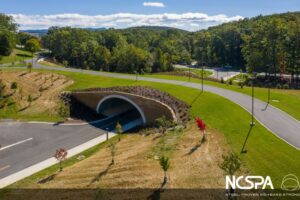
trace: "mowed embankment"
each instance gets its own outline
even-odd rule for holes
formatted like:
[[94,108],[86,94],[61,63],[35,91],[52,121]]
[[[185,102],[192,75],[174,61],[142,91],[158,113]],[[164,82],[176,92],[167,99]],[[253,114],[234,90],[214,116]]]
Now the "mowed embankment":
[[[6,71],[0,73],[0,79],[4,86],[4,93],[3,106],[0,110],[0,117],[5,118],[43,120],[48,121],[46,120],[54,121],[60,118],[57,113],[59,104],[59,95],[63,90],[65,88],[73,83],[73,81],[65,77],[66,76],[51,73],[47,73],[20,71]],[[12,84],[15,84],[15,87],[12,87]]]
[[[226,154],[229,150],[225,137],[220,133],[212,129],[207,130],[207,140],[201,144],[202,135],[195,125],[191,124],[186,130],[178,130],[170,131],[165,136],[159,133],[146,135],[142,134],[126,134],[116,145],[115,163],[111,165],[111,154],[108,144],[101,149],[94,155],[81,161],[76,164],[66,168],[47,183],[39,184],[36,179],[22,188],[30,189],[88,189],[126,189],[149,188],[155,189],[161,187],[163,180],[163,172],[160,167],[158,157],[163,154],[169,156],[171,165],[168,174],[168,182],[162,188],[224,188],[224,174],[218,165],[222,159],[222,155]],[[45,191],[29,190],[21,195],[13,191],[10,197],[16,199],[26,197],[36,199],[40,198],[47,199],[51,199],[51,192],[45,196]],[[92,190],[86,195],[95,195]]]

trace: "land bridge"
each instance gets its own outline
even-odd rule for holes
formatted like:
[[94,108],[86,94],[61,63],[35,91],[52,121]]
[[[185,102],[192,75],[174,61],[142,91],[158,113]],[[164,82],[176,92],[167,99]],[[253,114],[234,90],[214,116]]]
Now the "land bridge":
[[93,112],[102,117],[111,119],[118,118],[112,121],[118,120],[121,124],[126,126],[127,123],[131,123],[131,126],[150,126],[154,124],[156,119],[164,116],[169,120],[175,121],[180,124],[187,122],[189,118],[188,113],[188,105],[172,96],[168,94],[151,88],[138,86],[133,86],[129,87],[122,87],[100,88],[87,89],[74,91],[68,94],[71,106],[71,112],[83,114],[87,112]]

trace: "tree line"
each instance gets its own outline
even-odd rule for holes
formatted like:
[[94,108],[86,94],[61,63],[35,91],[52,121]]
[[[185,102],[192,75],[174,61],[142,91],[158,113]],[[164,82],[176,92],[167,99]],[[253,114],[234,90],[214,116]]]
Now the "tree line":
[[40,49],[40,42],[39,38],[36,37],[27,33],[21,32],[17,32],[18,28],[18,24],[16,24],[11,16],[8,16],[0,13],[0,58],[1,60],[1,56],[7,56],[11,55],[13,51],[16,47],[16,45],[20,45],[20,48],[24,48],[24,49],[33,53],[34,53]]
[[12,17],[5,15],[0,13],[0,56],[7,56],[11,54],[14,47],[15,47],[16,43],[16,37],[15,33],[17,30],[17,24],[15,23],[14,22]]
[[[295,12],[250,18],[234,22],[227,23],[196,32],[191,32],[170,28],[148,27],[140,27],[124,29],[93,30],[65,27],[61,28],[51,27],[48,32],[42,39],[43,46],[51,50],[53,58],[62,63],[71,67],[116,72],[138,73],[151,72],[161,72],[173,70],[173,64],[190,64],[194,59],[200,65],[211,67],[231,66],[237,69],[246,70],[250,73],[255,72],[265,72],[267,80],[273,77],[281,78],[277,74],[291,74],[291,83],[299,86],[300,66],[300,12]],[[0,15],[0,55],[9,55],[16,43],[24,45],[30,35],[23,33],[15,34],[17,27],[10,16]]]
[[124,72],[133,73],[156,72],[172,71],[172,64],[176,63],[191,64],[191,57],[189,51],[184,43],[187,32],[181,30],[171,29],[163,30],[139,29],[131,28],[133,29],[119,30],[112,29],[106,30],[87,30],[83,29],[66,27],[61,28],[53,27],[49,29],[47,36],[43,36],[43,45],[51,51],[54,58],[58,61],[70,66],[96,70]]
[[260,16],[249,19],[248,18],[237,22],[233,22],[210,28],[207,30],[197,32],[194,37],[195,51],[193,58],[197,59],[199,63],[202,63],[208,66],[222,66],[229,65],[239,69],[247,70],[248,73],[257,72],[265,72],[267,80],[279,78],[278,74],[291,74],[291,83],[297,86],[300,84],[299,78],[300,72],[300,12],[293,13],[277,14],[267,16]]

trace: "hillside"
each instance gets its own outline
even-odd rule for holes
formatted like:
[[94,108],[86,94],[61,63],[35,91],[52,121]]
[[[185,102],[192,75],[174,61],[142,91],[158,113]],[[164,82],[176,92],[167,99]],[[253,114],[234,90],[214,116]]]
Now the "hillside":
[[188,31],[176,28],[165,26],[139,26],[135,27],[130,27],[123,30],[147,30],[158,31],[171,30],[175,30],[185,32],[190,32]]
[[7,71],[0,73],[0,83],[1,87],[0,89],[1,93],[0,104],[0,118],[12,118],[16,119],[37,120],[48,121],[46,120],[55,121],[61,119],[58,113],[59,105],[59,96],[61,91],[65,88],[74,82],[61,75],[53,74],[47,73],[49,74],[35,72],[29,73],[25,71],[14,72]]

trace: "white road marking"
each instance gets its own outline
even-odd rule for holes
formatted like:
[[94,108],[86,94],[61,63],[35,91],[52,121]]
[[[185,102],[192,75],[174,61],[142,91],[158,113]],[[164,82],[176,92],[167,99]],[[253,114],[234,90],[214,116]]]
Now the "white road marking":
[[18,142],[4,147],[0,148],[0,151],[4,150],[17,145],[24,143],[33,139],[34,138],[28,138],[28,139],[21,141]]
[[0,168],[0,172],[10,167],[10,165],[6,165],[6,166]]

